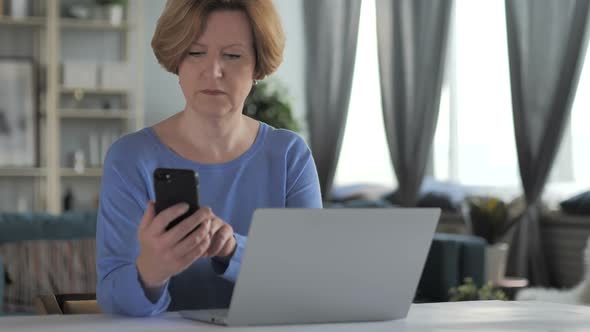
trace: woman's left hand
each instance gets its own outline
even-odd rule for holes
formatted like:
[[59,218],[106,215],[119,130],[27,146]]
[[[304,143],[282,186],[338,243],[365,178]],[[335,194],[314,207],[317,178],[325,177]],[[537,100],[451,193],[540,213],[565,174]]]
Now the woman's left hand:
[[211,221],[210,227],[210,231],[211,239],[209,248],[205,255],[212,257],[227,257],[233,254],[237,244],[234,235],[233,228],[227,223],[222,220],[218,217],[214,217]]

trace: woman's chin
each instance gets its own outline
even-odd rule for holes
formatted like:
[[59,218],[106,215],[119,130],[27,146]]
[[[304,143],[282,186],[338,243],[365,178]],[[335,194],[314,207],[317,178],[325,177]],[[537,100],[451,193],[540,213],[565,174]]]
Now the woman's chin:
[[192,106],[192,111],[195,113],[203,116],[222,117],[232,113],[232,108],[230,104],[226,102],[200,102],[197,104]]

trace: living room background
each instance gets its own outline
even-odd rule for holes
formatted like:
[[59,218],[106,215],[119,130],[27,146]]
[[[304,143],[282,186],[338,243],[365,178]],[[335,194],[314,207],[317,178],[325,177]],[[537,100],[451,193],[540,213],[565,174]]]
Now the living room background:
[[[429,175],[439,181],[447,181],[475,188],[480,191],[503,195],[504,199],[511,199],[521,194],[512,112],[504,1],[482,1],[456,0],[452,21],[447,60],[448,66],[442,92],[437,129],[434,141]],[[397,181],[394,174],[384,134],[378,66],[375,12],[374,1],[363,1],[362,4],[354,78],[348,117],[334,185],[346,186],[358,184],[364,184],[395,188]],[[590,90],[590,52],[586,52],[586,57],[568,125],[545,192],[545,198],[553,203],[590,187],[590,155],[585,151],[590,142],[590,134],[586,124],[590,122],[590,95],[584,92]]]

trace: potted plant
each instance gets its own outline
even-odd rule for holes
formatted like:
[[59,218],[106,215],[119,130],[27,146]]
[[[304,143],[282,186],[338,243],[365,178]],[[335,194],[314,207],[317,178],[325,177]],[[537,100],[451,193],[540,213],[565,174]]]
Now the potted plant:
[[113,25],[121,25],[123,19],[124,13],[124,9],[127,4],[127,0],[96,0],[97,4],[102,7],[105,14],[109,21]]
[[477,287],[472,278],[465,278],[464,283],[458,286],[450,289],[449,293],[450,297],[449,301],[467,301],[490,300],[508,300],[508,296],[501,290],[496,288],[489,282],[480,288]]
[[255,85],[244,103],[243,113],[250,117],[270,125],[276,128],[282,128],[291,130],[296,132],[300,131],[300,127],[297,121],[292,114],[292,107],[285,87],[279,80],[274,79],[262,81]]
[[488,245],[486,251],[486,280],[497,283],[505,278],[506,263],[509,247],[509,245],[503,241],[507,233],[520,218],[523,211],[521,199],[516,199],[508,205],[498,198],[483,196],[472,196],[466,198],[464,210],[465,219],[472,234],[482,237],[487,241]]

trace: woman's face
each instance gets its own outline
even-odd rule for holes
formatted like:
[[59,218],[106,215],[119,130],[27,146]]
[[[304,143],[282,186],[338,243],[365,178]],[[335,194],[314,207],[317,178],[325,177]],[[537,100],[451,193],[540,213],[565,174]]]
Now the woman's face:
[[187,110],[220,117],[229,113],[242,112],[243,104],[252,87],[256,62],[252,29],[248,18],[244,12],[236,10],[213,11],[208,17],[204,32],[191,46],[188,53],[180,64],[178,73],[181,87],[187,103]]

